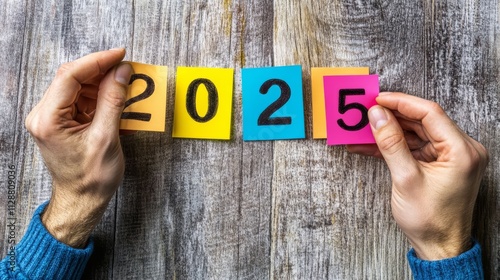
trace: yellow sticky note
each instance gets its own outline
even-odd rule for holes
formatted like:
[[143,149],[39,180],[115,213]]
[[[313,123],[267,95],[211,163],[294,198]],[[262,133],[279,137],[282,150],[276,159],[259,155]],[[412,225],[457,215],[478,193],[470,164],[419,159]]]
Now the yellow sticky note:
[[233,91],[234,69],[222,68],[177,67],[175,104],[172,136],[179,138],[213,139],[226,140],[230,139]]
[[369,75],[369,67],[336,67],[332,68],[311,68],[311,79],[312,101],[313,127],[313,139],[326,139],[327,135],[326,130],[326,121],[325,104],[323,80],[323,76],[355,75]]
[[127,97],[125,107],[122,114],[120,125],[120,129],[165,132],[165,121],[167,94],[167,67],[137,63],[133,62],[129,62],[134,70],[127,93]]

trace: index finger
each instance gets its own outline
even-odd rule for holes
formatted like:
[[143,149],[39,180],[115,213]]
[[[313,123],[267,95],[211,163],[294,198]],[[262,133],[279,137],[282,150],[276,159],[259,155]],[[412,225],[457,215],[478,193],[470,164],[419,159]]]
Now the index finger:
[[49,104],[53,104],[54,109],[62,109],[72,105],[76,100],[79,91],[83,84],[105,74],[108,70],[120,62],[125,57],[125,49],[113,49],[90,54],[71,62],[66,63],[60,66],[54,79],[45,97],[50,101]]
[[403,117],[408,120],[421,122],[424,130],[429,137],[431,142],[435,143],[445,141],[451,137],[462,137],[461,131],[451,119],[447,115],[441,107],[435,102],[398,92],[384,92],[379,95],[376,100],[378,104],[391,110],[396,111]]

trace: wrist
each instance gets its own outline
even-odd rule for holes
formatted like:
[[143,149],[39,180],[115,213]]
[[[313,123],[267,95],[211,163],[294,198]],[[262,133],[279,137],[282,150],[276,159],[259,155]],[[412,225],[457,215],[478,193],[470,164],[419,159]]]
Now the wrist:
[[428,240],[424,241],[410,240],[410,242],[414,250],[416,255],[419,259],[432,261],[446,259],[455,257],[469,250],[472,246],[472,240],[469,234],[456,238],[451,238]]
[[464,210],[459,208],[446,209],[440,206],[431,205],[421,209],[412,211],[408,210],[402,215],[395,215],[396,221],[410,242],[414,250],[417,257],[422,260],[434,261],[456,257],[470,249],[472,245],[471,238],[472,216],[472,211]]
[[63,199],[59,196],[53,195],[51,199],[41,216],[42,224],[46,227],[48,231],[54,238],[63,243],[75,248],[82,248],[86,246],[91,233],[100,220],[107,206],[107,202],[102,202],[82,197],[78,199]]

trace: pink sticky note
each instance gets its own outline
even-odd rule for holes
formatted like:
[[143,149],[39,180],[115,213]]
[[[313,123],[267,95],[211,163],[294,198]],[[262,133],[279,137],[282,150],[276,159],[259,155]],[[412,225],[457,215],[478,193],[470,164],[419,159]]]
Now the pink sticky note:
[[378,75],[359,75],[355,76],[324,76],[325,103],[327,126],[327,145],[333,145],[356,144],[367,144],[375,142],[369,123],[368,116],[368,109],[376,104],[375,98],[379,95],[379,84]]

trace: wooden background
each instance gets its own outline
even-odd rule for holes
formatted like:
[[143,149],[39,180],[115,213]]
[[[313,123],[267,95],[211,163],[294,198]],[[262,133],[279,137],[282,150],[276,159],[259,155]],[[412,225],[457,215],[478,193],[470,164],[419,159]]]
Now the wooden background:
[[[485,274],[492,279],[500,278],[499,199],[500,166],[499,77],[500,59],[499,4],[497,0],[391,1],[293,1],[237,0],[211,1],[98,1],[0,0],[0,124],[1,177],[0,204],[7,205],[7,165],[15,164],[17,173],[17,242],[22,236],[35,208],[50,197],[51,180],[36,147],[23,125],[26,115],[40,99],[60,64],[95,51],[116,47],[127,47],[127,60],[169,66],[166,133],[140,133],[122,139],[127,165],[125,179],[95,232],[96,249],[85,274],[86,279],[406,279],[412,277],[405,257],[410,246],[391,217],[389,173],[383,161],[348,154],[343,147],[327,147],[324,140],[312,140],[310,84],[310,67],[329,66],[369,66],[371,71],[380,75],[382,90],[403,91],[439,102],[466,132],[489,148],[491,160],[482,184],[476,211],[474,234],[483,245]],[[241,67],[302,64],[305,96],[307,139],[291,141],[243,142],[241,120]],[[231,141],[214,141],[175,139],[171,136],[176,66],[235,67],[233,136]],[[1,253],[7,252],[6,205],[0,209]]]

